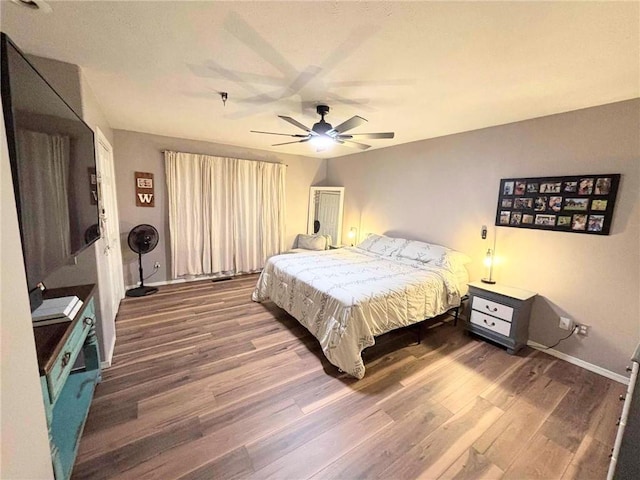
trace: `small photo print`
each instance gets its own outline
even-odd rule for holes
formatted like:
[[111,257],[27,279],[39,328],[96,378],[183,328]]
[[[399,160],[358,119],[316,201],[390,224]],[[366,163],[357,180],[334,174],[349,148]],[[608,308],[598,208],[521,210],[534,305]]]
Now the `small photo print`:
[[535,217],[535,225],[546,226],[554,226],[555,224],[556,217],[555,215],[551,215],[537,214]]
[[526,187],[526,182],[524,181],[516,181],[515,184],[515,195],[522,195],[525,193]]
[[530,214],[524,214],[522,218],[522,224],[533,224],[534,218],[534,216]]
[[605,215],[589,215],[587,230],[593,232],[600,232],[603,230],[604,216]]
[[564,205],[565,210],[586,211],[588,208],[589,199],[585,198],[566,198],[565,201],[565,207]]
[[577,192],[577,181],[566,181],[568,182],[564,182],[564,186],[563,191],[566,193],[573,193]]
[[537,211],[545,211],[546,209],[547,199],[546,195],[541,197],[537,197],[535,200],[535,206],[534,210]]
[[510,220],[510,216],[511,212],[509,211],[501,211],[500,214],[500,224],[503,225],[508,225]]
[[559,216],[557,220],[557,226],[560,227],[570,227],[571,225],[571,216]]
[[503,190],[503,195],[513,195],[514,189],[514,182],[512,181],[508,181],[504,183]]
[[551,183],[542,183],[540,186],[540,193],[560,193],[561,191],[562,182],[553,182]]
[[598,211],[606,211],[608,201],[606,200],[593,200],[591,204],[591,210]]
[[562,208],[562,197],[560,196],[553,196],[549,198],[549,207],[552,211],[557,212],[559,212]]
[[572,221],[571,228],[574,230],[579,230],[583,231],[586,230],[587,216],[586,214],[576,214],[572,216]]
[[580,180],[578,187],[578,194],[581,195],[591,195],[593,191],[594,179],[592,178],[584,178]]
[[595,195],[607,195],[610,193],[611,185],[611,178],[607,177],[602,178],[597,178],[595,186]]
[[511,215],[510,225],[520,225],[521,223],[522,217],[522,213],[518,212],[513,212]]
[[531,198],[515,198],[514,201],[514,209],[531,209],[533,204],[533,199]]
[[512,208],[513,206],[513,199],[502,199],[501,203],[501,207],[504,208]]
[[537,193],[539,188],[538,183],[528,183],[526,186],[526,192],[529,193]]

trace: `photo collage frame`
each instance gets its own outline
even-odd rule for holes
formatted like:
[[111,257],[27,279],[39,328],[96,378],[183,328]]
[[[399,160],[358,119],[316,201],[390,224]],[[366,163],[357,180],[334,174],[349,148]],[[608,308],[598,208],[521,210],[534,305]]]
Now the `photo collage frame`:
[[599,174],[556,177],[518,178],[501,179],[496,218],[496,226],[549,230],[588,234],[609,235],[617,192],[621,174]]

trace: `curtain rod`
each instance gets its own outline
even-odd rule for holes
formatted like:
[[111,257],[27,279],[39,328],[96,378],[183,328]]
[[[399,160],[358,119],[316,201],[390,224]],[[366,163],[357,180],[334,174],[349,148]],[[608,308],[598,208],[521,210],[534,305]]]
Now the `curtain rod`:
[[[215,155],[201,153],[185,152],[180,152],[172,150],[161,150],[161,153],[172,152],[178,153],[182,153],[194,155],[198,155],[217,156]],[[269,163],[273,163],[283,165],[286,167],[290,166],[289,165],[281,162],[267,162],[263,160],[243,159],[238,159],[241,160],[252,161]]]

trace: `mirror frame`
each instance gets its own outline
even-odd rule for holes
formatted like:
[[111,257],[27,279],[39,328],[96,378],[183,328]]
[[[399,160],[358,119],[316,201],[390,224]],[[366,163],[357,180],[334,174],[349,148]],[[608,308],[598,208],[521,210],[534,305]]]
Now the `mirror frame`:
[[342,228],[344,204],[344,193],[345,187],[319,186],[312,186],[310,188],[308,212],[308,221],[307,234],[313,234],[314,226],[314,200],[317,192],[322,191],[340,192],[340,201],[338,217],[338,226],[337,230],[338,234],[336,239],[332,239],[333,245],[338,245],[342,244]]

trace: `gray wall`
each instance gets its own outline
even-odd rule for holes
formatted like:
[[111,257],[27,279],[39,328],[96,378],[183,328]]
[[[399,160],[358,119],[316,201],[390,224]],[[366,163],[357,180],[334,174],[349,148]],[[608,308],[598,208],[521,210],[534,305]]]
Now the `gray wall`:
[[[30,55],[29,59],[51,85],[86,123],[95,131],[97,126],[113,145],[113,131],[107,121],[94,95],[77,65],[46,58]],[[70,264],[58,269],[45,279],[45,284],[49,288],[93,283],[98,284],[98,277],[96,259],[96,253],[97,243],[82,251]],[[102,314],[100,306],[100,289],[98,285],[95,304],[98,320],[97,329],[101,358],[106,359],[106,351],[113,342],[114,333],[112,324],[104,325],[102,321]]]
[[[536,291],[539,295],[534,304],[530,332],[530,340],[550,345],[567,332],[557,328],[560,314],[592,327],[587,338],[573,337],[555,347],[560,351],[622,375],[640,335],[640,229],[639,225],[640,147],[640,99],[628,101],[474,131],[329,160],[327,182],[345,186],[345,219],[343,232],[356,225],[361,233],[372,232],[422,239],[454,248],[470,255],[474,260],[470,267],[471,279],[476,280],[484,276],[483,257],[496,232],[499,263],[495,271],[499,283]],[[493,227],[500,178],[592,174],[622,173],[611,235],[601,236],[499,227]],[[489,239],[481,241],[480,232],[482,224],[489,225]]]
[[[296,234],[306,232],[309,188],[324,179],[326,174],[326,160],[276,153],[240,147],[119,130],[116,130],[114,147],[116,178],[125,281],[128,286],[135,285],[138,280],[137,257],[129,248],[126,242],[129,231],[138,224],[147,223],[156,227],[161,235],[157,248],[142,258],[146,275],[151,272],[155,261],[161,264],[157,274],[148,279],[148,283],[170,280],[170,250],[166,186],[163,151],[168,150],[263,161],[284,163],[288,165],[286,175],[286,191],[287,245],[291,245]],[[135,201],[134,174],[137,171],[154,173],[155,186],[155,207],[137,207]]]

